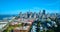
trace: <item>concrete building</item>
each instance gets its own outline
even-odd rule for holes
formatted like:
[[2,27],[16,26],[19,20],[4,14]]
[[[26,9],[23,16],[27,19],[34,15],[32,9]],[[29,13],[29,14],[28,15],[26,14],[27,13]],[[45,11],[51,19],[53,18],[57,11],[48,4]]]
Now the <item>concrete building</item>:
[[9,26],[8,22],[0,22],[0,32],[3,32],[6,28],[7,30],[8,25]]
[[30,26],[25,26],[21,27],[16,27],[14,30],[14,32],[29,32]]
[[43,10],[43,14],[45,15],[45,10]]

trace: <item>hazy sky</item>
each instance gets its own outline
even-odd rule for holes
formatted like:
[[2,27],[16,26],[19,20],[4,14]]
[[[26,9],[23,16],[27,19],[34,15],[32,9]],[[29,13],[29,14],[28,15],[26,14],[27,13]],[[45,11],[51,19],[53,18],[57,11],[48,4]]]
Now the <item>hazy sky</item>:
[[46,11],[51,13],[51,12],[55,13],[56,12],[60,12],[60,0],[0,0],[0,14],[18,14],[20,11],[24,13],[25,12],[29,11],[29,10],[33,12],[39,12],[37,11],[41,10],[45,9]]

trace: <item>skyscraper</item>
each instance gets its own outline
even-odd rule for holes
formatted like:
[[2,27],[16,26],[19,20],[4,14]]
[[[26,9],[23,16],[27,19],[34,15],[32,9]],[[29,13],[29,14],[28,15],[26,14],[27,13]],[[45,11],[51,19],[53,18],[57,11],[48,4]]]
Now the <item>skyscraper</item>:
[[45,15],[45,10],[43,10],[43,14]]
[[22,12],[19,13],[20,17],[21,19],[22,17]]
[[30,15],[28,11],[27,13],[27,17],[28,19]]

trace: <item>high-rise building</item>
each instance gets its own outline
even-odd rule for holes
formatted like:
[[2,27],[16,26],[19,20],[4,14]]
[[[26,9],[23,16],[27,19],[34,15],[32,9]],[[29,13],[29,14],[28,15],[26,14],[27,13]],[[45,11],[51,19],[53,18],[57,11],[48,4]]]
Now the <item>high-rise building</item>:
[[36,12],[34,12],[34,18],[36,18],[37,14],[36,16]]
[[27,18],[27,13],[23,14],[25,15],[24,18]]
[[33,13],[31,11],[30,14],[29,18],[32,18]]
[[28,19],[30,15],[28,11],[27,13],[27,17]]
[[45,10],[43,10],[43,14],[45,15]]
[[19,13],[20,17],[21,19],[22,17],[22,12]]
[[38,16],[40,19],[42,15],[42,13],[40,9]]
[[41,10],[40,9],[39,14],[41,14]]

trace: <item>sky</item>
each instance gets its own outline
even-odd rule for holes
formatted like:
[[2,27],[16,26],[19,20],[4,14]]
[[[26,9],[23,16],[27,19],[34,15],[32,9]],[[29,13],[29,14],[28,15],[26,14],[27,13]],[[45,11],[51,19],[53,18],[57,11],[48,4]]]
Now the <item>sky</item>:
[[47,13],[59,13],[60,11],[60,0],[0,0],[0,14],[19,14],[19,12],[23,12],[23,13],[31,11],[29,12],[38,12],[44,10],[42,9],[46,10]]

